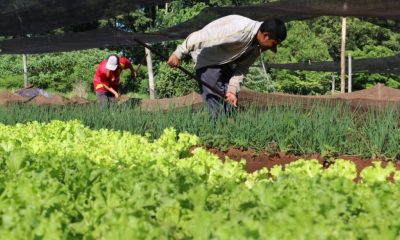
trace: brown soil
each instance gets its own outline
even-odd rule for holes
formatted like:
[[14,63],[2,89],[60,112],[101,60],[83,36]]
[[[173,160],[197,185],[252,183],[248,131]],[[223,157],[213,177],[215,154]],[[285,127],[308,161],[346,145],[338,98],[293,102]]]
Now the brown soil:
[[17,103],[21,103],[25,101],[29,100],[29,98],[22,97],[17,95],[10,92],[1,92],[0,95],[0,106],[8,105],[10,104]]
[[72,104],[77,104],[82,105],[90,103],[87,99],[78,97],[76,96],[69,99],[60,95],[56,95],[52,97],[45,97],[41,95],[36,96],[31,98],[26,97],[22,97],[18,95],[11,92],[1,92],[0,95],[0,106],[4,106],[6,105],[26,103],[27,104],[41,105],[62,106]]
[[[281,153],[271,154],[263,152],[258,152],[254,150],[250,150],[242,151],[238,149],[234,148],[230,148],[226,151],[222,151],[218,149],[212,148],[208,148],[208,151],[212,153],[217,155],[222,161],[227,157],[233,160],[238,161],[242,159],[246,160],[246,170],[250,173],[261,169],[266,168],[270,169],[275,166],[278,165],[285,167],[285,165],[289,164],[296,161],[300,159],[311,160],[315,159],[319,161],[324,168],[328,167],[332,164],[331,160],[318,154],[299,156],[293,154],[289,154]],[[383,168],[387,166],[387,162],[380,159],[364,159],[358,156],[347,156],[345,155],[336,157],[333,159],[342,159],[352,161],[356,166],[357,172],[357,176],[356,181],[360,179],[360,174],[363,169],[367,167],[372,166],[374,161],[380,161]],[[400,170],[400,161],[394,164],[397,170]]]
[[28,103],[36,105],[61,105],[59,106],[65,105],[69,103],[69,99],[65,98],[66,97],[55,95],[57,96],[49,97],[45,97],[41,95],[39,95],[35,97]]
[[185,96],[173,98],[160,99],[150,100],[143,100],[141,103],[141,109],[144,111],[167,110],[173,108],[183,108],[187,107],[198,108],[202,106],[203,106],[202,96],[194,92],[190,94]]
[[84,105],[90,103],[90,101],[84,98],[76,96],[74,96],[69,99],[72,104]]

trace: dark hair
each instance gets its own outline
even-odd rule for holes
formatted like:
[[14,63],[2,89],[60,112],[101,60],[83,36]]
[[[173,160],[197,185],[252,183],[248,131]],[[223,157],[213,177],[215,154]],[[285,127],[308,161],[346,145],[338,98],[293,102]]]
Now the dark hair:
[[259,30],[259,31],[264,33],[267,32],[268,32],[271,39],[279,40],[282,41],[286,39],[287,33],[286,27],[284,22],[282,20],[278,19],[266,19],[262,24]]

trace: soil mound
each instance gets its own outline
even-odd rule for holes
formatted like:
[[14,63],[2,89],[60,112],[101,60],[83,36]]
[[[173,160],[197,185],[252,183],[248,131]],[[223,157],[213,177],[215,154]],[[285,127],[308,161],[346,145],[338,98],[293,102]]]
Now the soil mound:
[[203,104],[201,95],[198,94],[194,92],[190,94],[185,96],[173,98],[160,99],[152,100],[143,100],[141,103],[141,109],[145,111],[163,110],[167,110],[173,108],[179,108],[192,107],[196,108],[202,106]]
[[[371,88],[350,93],[330,95],[312,96],[297,95],[281,93],[265,93],[254,91],[249,89],[243,88],[239,94],[239,104],[242,106],[254,105],[259,107],[274,106],[286,106],[291,105],[300,106],[308,110],[316,105],[321,105],[335,106],[341,103],[345,106],[348,105],[352,110],[369,109],[382,109],[389,105],[397,107],[400,111],[400,90],[387,87],[382,84],[378,84]],[[167,110],[171,108],[177,108],[192,107],[196,108],[203,105],[202,98],[199,94],[192,92],[191,94],[181,97],[151,100],[141,100],[141,109],[145,111],[163,110]]]
[[40,105],[51,105],[62,106],[70,103],[70,101],[69,99],[59,95],[54,96],[50,97],[46,97],[41,95],[38,95],[35,97],[30,101],[29,100],[29,104]]
[[69,99],[71,104],[85,105],[89,103],[90,103],[90,101],[84,98],[78,96],[74,96]]
[[0,106],[3,106],[13,104],[22,103],[30,99],[28,98],[19,96],[13,93],[5,91],[0,93]]
[[[265,93],[254,91],[244,88],[239,94],[239,105],[242,106],[254,105],[259,107],[274,106],[286,106],[291,105],[300,106],[307,110],[317,105],[324,105],[335,106],[341,103],[345,106],[347,105],[353,110],[383,109],[387,106],[393,106],[400,110],[400,90],[387,87],[382,84],[377,84],[375,87],[351,93],[317,96],[308,96],[279,93]],[[119,99],[118,104],[122,104],[132,106],[140,106],[143,111],[149,111],[166,110],[174,108],[185,108],[187,107],[198,108],[204,105],[201,95],[193,92],[185,96],[152,100],[145,100],[123,96]],[[83,104],[90,103],[87,99],[81,98],[76,96],[70,99],[60,96],[46,97],[39,95],[33,98],[25,98],[9,92],[4,92],[0,94],[0,105],[5,105],[13,103],[21,103],[28,102],[37,105],[50,105]]]
[[81,105],[88,104],[90,100],[76,96],[73,97],[69,99],[60,95],[56,95],[49,97],[44,96],[39,94],[31,97],[24,97],[14,93],[6,91],[0,93],[0,106],[5,106],[15,104],[24,104],[22,103],[37,105],[45,105],[58,106],[62,106],[70,104],[77,104]]

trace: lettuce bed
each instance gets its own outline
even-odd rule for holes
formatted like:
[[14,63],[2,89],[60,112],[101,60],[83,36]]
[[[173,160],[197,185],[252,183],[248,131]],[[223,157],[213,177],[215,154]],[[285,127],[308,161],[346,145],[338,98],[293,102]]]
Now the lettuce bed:
[[[91,130],[77,121],[65,122],[53,121],[47,125],[36,122],[12,126],[0,125],[0,212],[1,216],[0,235],[5,239],[205,239],[213,238],[220,239],[317,239],[335,238],[354,239],[395,239],[399,236],[400,222],[398,173],[390,163],[385,169],[377,165],[365,169],[361,174],[361,183],[357,184],[353,181],[356,175],[355,165],[347,161],[339,160],[327,170],[323,170],[317,161],[299,161],[286,166],[284,171],[278,166],[270,170],[266,169],[250,174],[245,171],[243,162],[239,163],[227,159],[224,163],[201,147],[188,151],[200,142],[197,137],[186,133],[177,134],[174,129],[166,129],[159,139],[152,142],[148,136],[139,136],[124,132],[105,130]],[[391,175],[394,182],[385,181]]]

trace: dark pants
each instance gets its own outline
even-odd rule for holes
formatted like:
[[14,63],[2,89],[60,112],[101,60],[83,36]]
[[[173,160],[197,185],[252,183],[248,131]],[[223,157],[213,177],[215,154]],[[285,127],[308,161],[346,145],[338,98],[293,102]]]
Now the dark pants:
[[[203,81],[207,83],[215,88],[225,95],[226,94],[230,78],[233,76],[233,72],[232,68],[228,65],[222,65],[220,66],[214,66],[201,68],[196,71],[197,76]],[[232,113],[234,107],[226,103],[224,98],[223,98],[218,95],[213,91],[207,87],[202,84],[199,85],[201,90],[203,101],[207,104],[209,115],[217,117],[223,113],[228,114]]]
[[116,102],[115,95],[110,92],[102,92],[98,91],[100,92],[96,92],[97,102],[101,104],[105,104],[109,103]]

